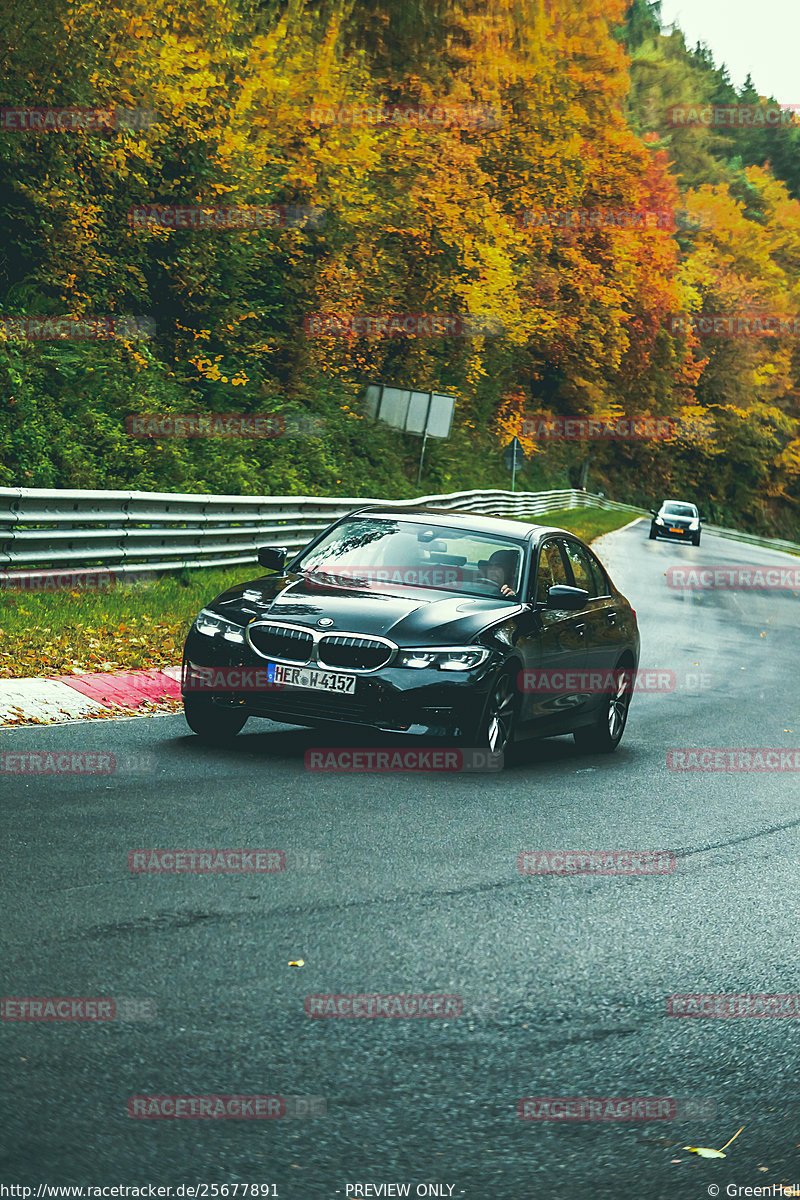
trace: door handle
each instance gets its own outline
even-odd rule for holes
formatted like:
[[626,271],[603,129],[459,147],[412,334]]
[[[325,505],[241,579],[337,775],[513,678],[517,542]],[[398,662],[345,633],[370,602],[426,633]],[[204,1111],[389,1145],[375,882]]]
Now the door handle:
[[607,615],[607,619],[610,624],[615,624],[617,619],[617,611],[608,611],[606,615]]
[[578,635],[582,637],[585,635],[585,631],[586,627],[584,623],[582,623],[573,625],[573,629]]

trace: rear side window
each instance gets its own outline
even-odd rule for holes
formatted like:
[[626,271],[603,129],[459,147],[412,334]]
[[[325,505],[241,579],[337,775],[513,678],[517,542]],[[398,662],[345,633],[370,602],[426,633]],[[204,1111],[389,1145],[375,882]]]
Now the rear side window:
[[540,553],[535,595],[537,601],[546,602],[548,591],[551,586],[568,584],[567,571],[558,542],[552,539],[543,543]]
[[597,596],[603,596],[611,594],[611,588],[610,581],[602,565],[591,551],[587,550],[585,552],[590,564],[595,580]]
[[599,594],[596,580],[589,556],[578,543],[567,541],[565,547],[572,570],[575,586],[586,590],[591,598]]

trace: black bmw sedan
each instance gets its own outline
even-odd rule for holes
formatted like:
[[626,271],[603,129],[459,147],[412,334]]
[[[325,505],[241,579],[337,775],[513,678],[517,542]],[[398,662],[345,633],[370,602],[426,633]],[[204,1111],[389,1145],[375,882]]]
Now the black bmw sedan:
[[252,715],[304,726],[364,727],[389,733],[446,738],[499,755],[516,739],[572,733],[579,748],[594,752],[615,751],[625,726],[639,655],[637,616],[593,552],[573,534],[555,528],[438,509],[375,506],[355,511],[331,525],[288,561],[284,549],[261,548],[258,562],[272,572],[222,593],[198,614],[186,639],[182,675],[183,706],[189,727],[204,740],[220,744],[235,735]]

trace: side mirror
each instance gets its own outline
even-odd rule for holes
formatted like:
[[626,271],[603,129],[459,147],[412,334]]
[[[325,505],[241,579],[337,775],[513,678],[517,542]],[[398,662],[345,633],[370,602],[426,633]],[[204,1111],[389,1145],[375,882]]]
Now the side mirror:
[[707,522],[708,518],[704,516],[699,516],[698,519],[699,523],[703,524]]
[[287,553],[287,549],[283,547],[275,548],[267,546],[258,548],[257,555],[258,564],[266,568],[278,572],[282,571],[285,565]]
[[659,514],[657,510],[651,510],[653,509],[649,510],[652,516],[655,517]]
[[554,585],[548,589],[547,603],[543,606],[548,609],[575,611],[584,608],[589,598],[589,594],[587,590],[566,585]]

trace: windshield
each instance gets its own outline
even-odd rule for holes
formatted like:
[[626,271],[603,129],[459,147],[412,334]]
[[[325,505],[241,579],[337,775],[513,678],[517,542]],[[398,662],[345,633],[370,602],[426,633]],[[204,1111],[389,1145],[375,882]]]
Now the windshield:
[[673,502],[668,502],[663,505],[662,510],[664,514],[669,515],[683,517],[694,517],[698,514],[695,506],[689,504]]
[[397,588],[426,588],[492,598],[519,594],[524,555],[524,543],[485,534],[399,519],[359,517],[342,522],[292,565],[292,570],[306,573],[308,582],[322,586]]

